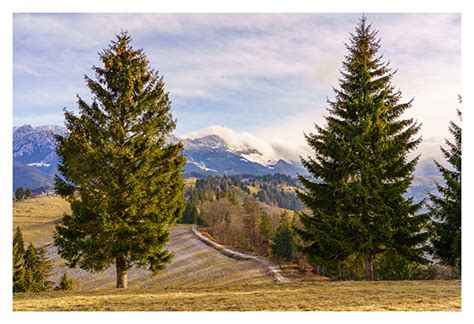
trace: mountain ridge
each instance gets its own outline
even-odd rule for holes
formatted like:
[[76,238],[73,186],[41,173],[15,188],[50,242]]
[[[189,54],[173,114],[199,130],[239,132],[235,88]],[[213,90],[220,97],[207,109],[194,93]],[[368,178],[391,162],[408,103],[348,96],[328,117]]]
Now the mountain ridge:
[[[184,174],[199,174],[203,176],[214,175],[229,175],[227,176],[246,174],[255,176],[269,174],[281,173],[295,177],[299,174],[306,175],[306,170],[296,161],[288,161],[283,158],[263,164],[249,158],[248,154],[259,155],[258,160],[263,160],[263,155],[258,149],[249,147],[245,150],[235,150],[219,135],[211,134],[196,138],[179,138],[171,134],[167,137],[167,141],[172,142],[184,141],[187,164],[184,169]],[[53,184],[54,175],[57,171],[58,157],[55,151],[56,143],[52,134],[58,134],[62,135],[66,133],[66,127],[55,125],[38,126],[24,125],[13,127],[13,152],[14,168],[13,191],[20,186],[33,188],[37,185],[42,187]],[[28,183],[27,178],[40,180]]]
[[[217,134],[210,134],[192,138],[186,137],[180,138],[172,134],[167,137],[167,141],[174,143],[183,140],[185,147],[184,155],[188,161],[183,171],[185,176],[195,176],[199,177],[214,176],[237,176],[241,175],[252,176],[257,176],[280,173],[294,177],[301,175],[305,176],[309,173],[304,169],[299,161],[290,161],[281,155],[279,159],[273,160],[267,160],[265,154],[255,147],[251,147],[248,143],[237,148]],[[65,134],[66,130],[65,126],[52,125],[38,126],[24,125],[13,127],[13,190],[21,186],[33,189],[51,187],[57,170],[58,158],[55,151],[56,144],[52,134]],[[422,197],[425,192],[435,190],[434,181],[440,181],[439,173],[431,160],[419,161],[414,174],[415,178],[411,190],[414,195]],[[266,160],[266,163],[256,162]]]

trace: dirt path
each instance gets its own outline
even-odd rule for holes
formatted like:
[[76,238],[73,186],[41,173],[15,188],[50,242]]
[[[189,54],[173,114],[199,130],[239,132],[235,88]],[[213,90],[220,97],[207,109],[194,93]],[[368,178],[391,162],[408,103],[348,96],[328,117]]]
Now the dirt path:
[[211,240],[198,231],[196,225],[193,225],[192,228],[193,233],[202,241],[222,254],[231,258],[238,260],[253,260],[258,262],[267,267],[269,273],[279,282],[289,282],[289,279],[281,275],[280,271],[277,266],[270,261],[262,257],[247,254],[235,251],[227,248]]
[[[128,272],[129,287],[143,288],[166,287],[191,287],[195,286],[208,287],[226,285],[239,282],[252,284],[259,283],[271,283],[275,280],[268,275],[269,269],[272,265],[253,258],[238,260],[225,255],[201,241],[193,232],[191,225],[177,225],[170,229],[170,241],[167,248],[174,253],[173,261],[164,271],[154,276],[148,271],[134,267]],[[98,289],[115,287],[115,266],[113,265],[103,272],[99,273],[92,273],[78,269],[68,269],[60,258],[54,246],[50,245],[48,249],[48,253],[54,265],[52,281],[57,283],[65,270],[77,285],[77,289]]]

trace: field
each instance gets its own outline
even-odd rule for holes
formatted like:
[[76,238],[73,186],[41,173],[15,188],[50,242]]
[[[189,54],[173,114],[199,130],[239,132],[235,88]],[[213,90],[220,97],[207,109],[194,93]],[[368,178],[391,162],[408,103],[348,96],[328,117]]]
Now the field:
[[171,288],[118,291],[111,289],[89,292],[52,292],[33,294],[17,294],[14,299],[14,310],[110,310],[199,311],[355,311],[460,311],[460,281],[425,281],[411,282],[398,282],[295,282],[284,284],[235,285],[215,287]]
[[[103,273],[93,274],[77,269],[68,269],[55,251],[53,245],[48,245],[48,253],[54,261],[54,273],[51,279],[56,282],[65,270],[74,280],[76,285],[75,290],[68,292],[51,291],[40,293],[18,293],[14,295],[13,310],[90,310],[174,310],[178,311],[219,310],[285,310],[292,311],[313,310],[336,311],[375,311],[388,310],[421,311],[459,311],[461,307],[461,281],[455,281],[343,282],[320,281],[317,277],[294,278],[290,283],[277,283],[264,266],[252,260],[234,260],[221,254],[197,239],[186,225],[172,227],[169,248],[175,255],[172,264],[164,271],[155,277],[143,269],[132,269],[129,274],[129,290],[114,290],[115,273],[113,266]],[[45,245],[52,242],[51,236],[55,224],[59,223],[63,213],[68,211],[68,204],[57,197],[42,197],[14,203],[14,227],[20,225],[26,241],[39,245]]]
[[42,246],[52,242],[52,235],[56,224],[60,223],[63,213],[70,213],[70,208],[68,203],[64,200],[58,197],[39,197],[16,202],[13,205],[13,212],[14,216],[13,221],[13,228],[15,231],[17,226],[20,226],[24,239],[26,243],[32,243],[36,246]]

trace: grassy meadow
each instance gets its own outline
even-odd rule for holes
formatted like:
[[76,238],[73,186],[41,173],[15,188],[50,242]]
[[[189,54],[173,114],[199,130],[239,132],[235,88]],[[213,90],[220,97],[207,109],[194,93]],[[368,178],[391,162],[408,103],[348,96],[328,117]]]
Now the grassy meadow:
[[[172,264],[164,271],[155,277],[139,271],[130,273],[130,287],[127,291],[114,289],[114,274],[113,267],[104,273],[92,274],[76,269],[76,288],[70,292],[52,291],[37,293],[14,293],[13,308],[16,311],[100,311],[110,310],[119,311],[232,311],[459,311],[461,307],[461,281],[382,281],[374,282],[352,281],[323,281],[312,278],[297,278],[288,283],[277,283],[260,267],[250,261],[239,261],[227,258],[214,251],[194,238],[183,225],[173,227],[169,248],[176,254]],[[63,213],[70,211],[68,203],[57,197],[41,197],[14,203],[14,227],[21,226],[26,243],[31,242],[38,246],[51,243],[55,224],[60,223]],[[54,260],[57,278],[60,274],[63,261]]]
[[52,242],[52,235],[56,224],[60,223],[64,213],[71,213],[69,203],[62,198],[52,196],[54,197],[38,197],[14,202],[13,207],[13,230],[15,231],[18,225],[21,228],[24,240],[27,244],[31,243],[39,247]]
[[16,294],[14,298],[14,311],[51,311],[62,310],[85,311],[118,311],[122,310],[135,311],[459,311],[461,306],[460,281],[411,281],[389,282],[294,282],[282,284],[246,285],[223,286],[210,288],[206,287],[150,289],[139,290],[131,289],[125,291],[113,289],[85,292],[47,292],[34,294],[26,293]]

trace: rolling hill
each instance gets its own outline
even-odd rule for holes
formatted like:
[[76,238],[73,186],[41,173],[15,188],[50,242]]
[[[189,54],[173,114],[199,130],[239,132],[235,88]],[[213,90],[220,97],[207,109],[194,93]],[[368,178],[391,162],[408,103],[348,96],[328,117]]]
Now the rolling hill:
[[54,225],[61,221],[62,213],[69,211],[69,204],[57,197],[41,197],[14,203],[13,225],[22,227],[25,241],[48,246],[49,255],[53,258],[55,275],[50,279],[57,280],[62,272],[66,271],[77,282],[74,291],[50,291],[38,293],[15,293],[13,297],[13,311],[132,311],[318,311],[459,311],[461,307],[461,282],[457,280],[372,282],[348,281],[293,280],[286,283],[277,283],[262,264],[251,260],[236,260],[227,257],[197,239],[186,225],[172,227],[169,249],[176,254],[170,266],[156,277],[140,269],[133,269],[129,275],[130,285],[128,290],[113,289],[115,279],[112,267],[102,273],[91,273],[80,270],[67,268],[58,257],[50,243]]
[[[200,286],[221,286],[244,281],[250,284],[272,283],[274,279],[267,273],[268,269],[259,262],[248,260],[239,261],[225,256],[201,241],[191,230],[191,225],[175,225],[170,230],[171,237],[168,247],[174,254],[173,262],[162,272],[155,276],[148,271],[132,267],[128,274],[130,288],[177,287]],[[77,290],[88,290],[111,288],[115,287],[115,266],[109,267],[106,271],[99,273],[92,273],[78,269],[69,269],[60,257],[52,244],[52,235],[55,225],[61,221],[63,213],[70,211],[68,203],[58,197],[41,197],[22,201],[14,203],[14,217],[13,222],[14,228],[20,225],[26,243],[32,243],[36,246],[45,246],[49,257],[53,262],[53,273],[50,280],[56,283],[65,271],[75,281]]]

